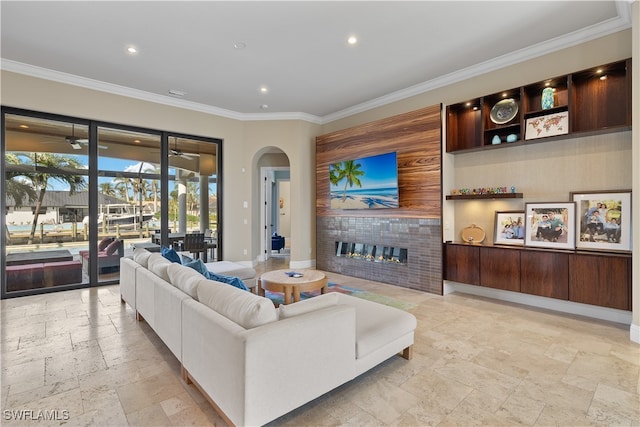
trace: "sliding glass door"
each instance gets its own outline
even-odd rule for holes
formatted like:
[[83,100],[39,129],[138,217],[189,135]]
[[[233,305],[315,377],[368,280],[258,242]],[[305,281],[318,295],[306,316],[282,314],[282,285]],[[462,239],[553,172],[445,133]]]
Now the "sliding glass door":
[[142,247],[155,252],[170,244],[180,251],[186,233],[205,233],[207,245],[206,257],[211,260],[221,257],[219,183],[221,140],[116,125],[3,107],[1,157],[3,167],[0,186],[5,195],[1,202],[0,220],[2,227],[2,298],[119,282],[120,259],[133,253],[134,248]]
[[[208,141],[185,137],[169,136],[169,151],[168,155],[169,165],[169,227],[173,231],[172,236],[178,237],[187,233],[204,233],[207,246],[207,251],[202,255],[208,260],[215,260],[218,256],[218,199],[217,195],[218,157],[218,145]],[[181,249],[178,244],[176,249]]]
[[89,283],[87,264],[83,262],[82,254],[88,251],[88,238],[90,231],[85,220],[89,215],[88,192],[89,185],[88,162],[88,127],[86,123],[64,121],[7,113],[4,117],[4,231],[5,289],[7,293],[63,287]]
[[161,211],[160,207],[161,187],[161,135],[113,127],[97,126],[98,172],[98,193],[95,226],[97,230],[97,242],[95,263],[99,282],[119,280],[119,266],[120,258],[134,249],[136,245],[150,243],[152,237],[161,230]]

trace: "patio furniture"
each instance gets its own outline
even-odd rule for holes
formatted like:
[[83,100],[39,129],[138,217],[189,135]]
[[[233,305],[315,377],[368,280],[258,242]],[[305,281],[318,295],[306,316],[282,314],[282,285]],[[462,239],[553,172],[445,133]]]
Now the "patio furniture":
[[184,236],[182,251],[187,251],[194,255],[198,259],[201,252],[203,255],[203,260],[206,264],[207,260],[207,244],[205,241],[205,237],[204,233],[189,233]]

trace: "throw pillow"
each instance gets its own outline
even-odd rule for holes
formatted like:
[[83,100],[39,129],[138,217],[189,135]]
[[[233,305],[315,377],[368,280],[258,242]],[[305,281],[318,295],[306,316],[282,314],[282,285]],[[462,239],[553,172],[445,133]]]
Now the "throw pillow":
[[165,258],[172,262],[178,263],[182,263],[180,257],[176,251],[172,248],[163,246],[161,249],[161,255]]
[[121,241],[119,240],[113,240],[105,249],[105,253],[108,255],[113,255],[119,248],[121,244]]
[[242,290],[248,291],[249,289],[241,279],[237,277],[221,275],[208,271],[208,279],[215,280],[220,282],[229,284],[238,288]]
[[196,259],[183,265],[194,269],[204,276],[207,279],[229,284],[242,290],[249,291],[248,287],[244,283],[242,280],[236,277],[226,276],[213,273],[208,270],[204,262],[200,259]]
[[193,261],[194,259],[186,255],[181,255],[182,264],[185,265]]
[[208,276],[208,271],[205,264],[204,263],[201,259],[196,259],[182,265],[191,268],[195,270],[206,278],[210,278]]
[[106,249],[107,246],[115,240],[115,238],[113,237],[105,237],[99,242],[98,247],[98,251],[102,251]]

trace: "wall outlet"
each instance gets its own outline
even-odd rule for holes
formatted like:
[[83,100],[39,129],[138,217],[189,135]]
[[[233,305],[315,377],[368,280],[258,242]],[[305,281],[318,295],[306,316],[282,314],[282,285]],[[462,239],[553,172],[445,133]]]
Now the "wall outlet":
[[244,255],[247,255],[248,252],[247,249],[244,249],[243,252]]

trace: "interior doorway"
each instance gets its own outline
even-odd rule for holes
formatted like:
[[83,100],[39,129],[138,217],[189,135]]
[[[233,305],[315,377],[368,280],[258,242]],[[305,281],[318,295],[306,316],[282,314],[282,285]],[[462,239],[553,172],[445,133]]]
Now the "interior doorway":
[[261,194],[261,231],[261,252],[260,261],[265,261],[274,256],[288,256],[291,246],[291,208],[290,185],[290,167],[261,167],[261,176],[262,189]]

